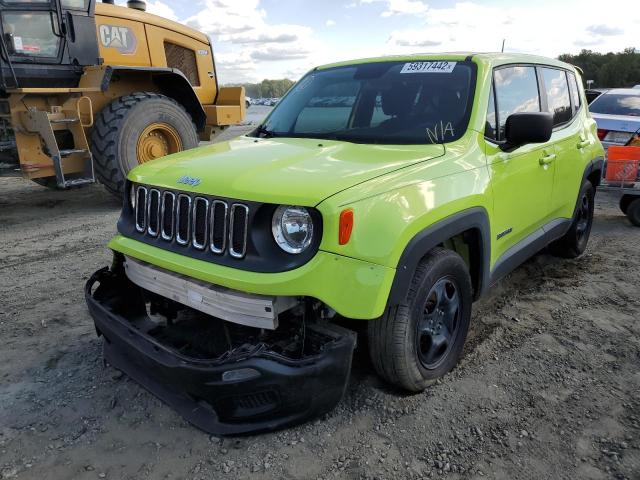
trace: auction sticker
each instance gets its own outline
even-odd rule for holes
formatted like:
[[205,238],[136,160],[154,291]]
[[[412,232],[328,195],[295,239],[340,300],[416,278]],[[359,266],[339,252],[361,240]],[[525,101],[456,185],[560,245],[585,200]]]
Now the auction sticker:
[[400,73],[402,74],[411,73],[451,73],[458,62],[438,61],[434,61],[432,62],[411,62],[404,65]]
[[22,38],[23,37],[18,36],[14,36],[13,39],[14,47],[15,51],[23,51],[24,49]]

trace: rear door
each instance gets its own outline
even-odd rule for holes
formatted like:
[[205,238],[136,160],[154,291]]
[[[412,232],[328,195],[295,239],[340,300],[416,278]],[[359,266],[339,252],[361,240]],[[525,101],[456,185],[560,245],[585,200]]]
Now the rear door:
[[510,114],[521,112],[539,112],[542,108],[536,71],[535,67],[530,65],[511,65],[495,69],[493,78],[494,86],[492,98],[496,104],[489,106],[485,136],[487,158],[491,174],[494,197],[494,212],[492,224],[494,259],[498,258],[510,248],[542,226],[549,219],[555,168],[553,160],[555,153],[553,147],[545,144],[533,144],[525,145],[511,152],[505,152],[500,149],[500,144],[504,142],[506,120]]
[[578,115],[581,105],[576,78],[574,74],[565,70],[552,67],[543,66],[538,68],[540,80],[543,87],[543,107],[554,116],[554,129],[551,139],[555,149],[555,174],[551,208],[551,212],[554,218],[568,218],[572,217],[580,187],[584,165],[587,163],[583,157],[586,153],[590,144],[588,134],[585,130],[585,126]]

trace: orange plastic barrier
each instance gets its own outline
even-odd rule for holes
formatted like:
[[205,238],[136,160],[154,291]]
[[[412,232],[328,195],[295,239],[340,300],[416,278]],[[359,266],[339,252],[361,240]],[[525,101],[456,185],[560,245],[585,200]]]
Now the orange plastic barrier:
[[630,146],[610,146],[607,153],[606,180],[610,182],[636,182],[638,178],[638,173],[640,161],[640,147]]

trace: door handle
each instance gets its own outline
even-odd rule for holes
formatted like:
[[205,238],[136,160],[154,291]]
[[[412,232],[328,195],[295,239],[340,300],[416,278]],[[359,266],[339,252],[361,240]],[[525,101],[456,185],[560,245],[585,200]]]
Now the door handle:
[[556,158],[556,154],[551,154],[540,158],[539,161],[539,162],[541,166],[545,166],[551,164]]
[[581,149],[586,147],[590,145],[591,142],[588,140],[581,140],[581,141],[577,143],[576,147],[578,148],[576,149]]

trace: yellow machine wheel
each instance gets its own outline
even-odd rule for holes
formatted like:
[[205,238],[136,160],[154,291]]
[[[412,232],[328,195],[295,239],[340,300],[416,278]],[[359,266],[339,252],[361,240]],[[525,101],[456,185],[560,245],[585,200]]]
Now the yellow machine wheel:
[[143,131],[138,140],[137,151],[137,158],[139,163],[145,163],[170,154],[182,151],[182,141],[177,131],[171,125],[164,123],[152,123]]
[[102,110],[96,119],[91,137],[91,143],[96,175],[98,179],[110,192],[119,197],[123,195],[126,176],[130,170],[140,164],[156,160],[170,154],[196,147],[198,143],[197,131],[191,117],[184,107],[171,98],[155,93],[141,92],[118,98]]

